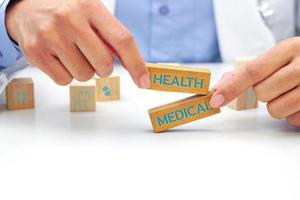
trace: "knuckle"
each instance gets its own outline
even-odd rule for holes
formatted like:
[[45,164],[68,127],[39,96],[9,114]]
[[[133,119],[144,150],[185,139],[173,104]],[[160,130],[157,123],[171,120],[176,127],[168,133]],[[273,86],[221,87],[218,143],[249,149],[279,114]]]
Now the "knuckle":
[[95,72],[91,70],[86,70],[83,72],[77,73],[76,77],[74,78],[79,81],[84,82],[89,80],[94,76]]
[[127,30],[122,32],[121,32],[118,37],[118,39],[120,47],[126,48],[131,46],[134,42],[134,38],[132,34],[128,31]]
[[109,68],[113,67],[114,63],[114,59],[111,55],[111,57],[107,57],[101,61],[101,66],[103,66],[107,68]]
[[31,39],[33,40],[23,42],[23,49],[25,54],[31,57],[36,55],[37,51],[39,47],[39,43],[37,39]]
[[53,79],[56,84],[63,86],[65,86],[71,83],[73,79],[71,77],[65,76],[55,76]]
[[281,112],[280,108],[279,110],[275,103],[272,102],[267,104],[267,109],[270,115],[275,119],[283,119],[284,117],[283,112]]
[[300,73],[300,60],[296,60],[298,61],[295,61],[295,63],[293,63],[291,67],[293,68],[291,68],[293,72],[293,73],[299,75]]
[[109,77],[113,72],[113,67],[106,67],[100,70],[97,70],[97,75],[104,78]]
[[300,47],[300,37],[293,37],[282,41],[276,46],[280,48],[278,55],[281,56],[280,54],[286,54],[290,57],[294,57],[299,55]]
[[37,32],[37,36],[40,41],[48,37],[48,38],[54,34],[52,34],[56,29],[56,27],[54,22],[52,21],[49,22],[40,26]]
[[300,37],[294,37],[287,39],[281,42],[280,44],[284,47],[291,52],[295,52],[299,51],[300,47]]
[[56,9],[53,13],[53,20],[57,22],[61,22],[61,20],[65,20],[69,18],[69,13],[70,13],[69,9],[65,6],[63,6],[61,7]]

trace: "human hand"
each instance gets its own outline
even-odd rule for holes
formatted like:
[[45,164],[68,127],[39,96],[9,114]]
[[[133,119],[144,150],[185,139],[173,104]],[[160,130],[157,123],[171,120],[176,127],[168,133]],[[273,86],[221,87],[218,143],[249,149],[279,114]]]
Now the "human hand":
[[95,73],[102,77],[108,77],[113,71],[114,58],[118,58],[127,70],[138,87],[147,88],[150,84],[149,77],[146,69],[146,65],[137,47],[135,40],[132,35],[105,7],[99,0],[23,0],[17,2],[8,8],[6,15],[6,24],[9,35],[17,42],[29,63],[38,67],[52,78],[57,84],[66,85],[70,83],[74,78],[80,81],[86,81],[93,77]]
[[248,88],[253,86],[256,95],[259,100],[267,103],[267,109],[271,116],[277,119],[286,119],[291,125],[300,126],[300,47],[300,37],[296,37],[285,40],[264,54],[256,59],[246,64],[246,66],[236,71],[224,74],[220,81],[216,85],[214,88],[216,92],[210,102],[212,107],[221,107],[227,104]]

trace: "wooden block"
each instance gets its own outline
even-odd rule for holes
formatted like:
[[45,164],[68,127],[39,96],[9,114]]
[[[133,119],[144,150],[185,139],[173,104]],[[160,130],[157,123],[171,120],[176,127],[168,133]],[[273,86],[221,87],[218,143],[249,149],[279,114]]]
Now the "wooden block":
[[85,83],[82,83],[75,81],[70,85],[70,111],[73,112],[84,112],[95,111],[96,109],[96,90],[95,81],[92,80]]
[[98,78],[99,77],[95,78],[96,82],[96,91],[97,101],[107,101],[120,100],[120,77],[99,78]]
[[[254,93],[253,88],[248,88],[247,91],[246,91],[240,95],[227,106],[232,109],[241,111],[242,110],[253,109],[258,107],[258,101]],[[251,61],[256,58],[254,57],[240,57],[236,59],[235,64],[235,68],[236,70],[240,69],[244,67],[246,63]]]
[[149,114],[152,124],[153,128],[156,133],[162,132],[180,125],[186,124],[199,119],[203,118],[208,117],[215,114],[220,113],[220,109],[215,109],[210,107],[209,102],[213,94],[211,93],[205,96],[197,95],[181,100],[155,108],[149,110]]
[[34,94],[34,86],[33,82],[31,78],[17,78],[13,80],[7,85],[6,89],[6,93],[7,109],[10,110],[31,109],[33,109],[35,105]]
[[147,68],[150,75],[151,81],[151,85],[149,89],[178,92],[198,94],[209,94],[209,87],[211,75],[210,71],[206,69],[200,69],[188,67],[157,64],[152,64],[148,63]]
[[257,98],[256,98],[254,93],[253,88],[248,88],[247,91],[238,96],[238,97],[229,104],[228,105],[229,108],[240,111],[244,110],[253,109],[258,107],[258,102]]

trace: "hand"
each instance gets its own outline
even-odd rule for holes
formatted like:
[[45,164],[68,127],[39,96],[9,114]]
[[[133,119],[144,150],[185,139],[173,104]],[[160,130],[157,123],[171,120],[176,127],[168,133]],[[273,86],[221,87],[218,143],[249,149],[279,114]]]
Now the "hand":
[[291,125],[300,126],[300,37],[295,38],[291,38],[282,42],[263,55],[248,63],[244,68],[224,75],[215,87],[216,92],[211,101],[211,106],[216,107],[220,107],[227,104],[248,88],[252,86],[254,87],[254,92],[259,100],[267,103],[268,112],[269,112],[271,116],[277,119],[286,119]]
[[99,0],[21,0],[14,4],[7,10],[6,17],[6,24],[9,35],[18,43],[29,63],[38,67],[47,74],[57,83],[61,85],[69,84],[74,78],[80,81],[84,81],[88,80],[96,74],[102,77],[108,77],[113,71],[114,58],[117,57],[129,72],[136,85],[143,88],[149,87],[150,83],[145,63],[138,49],[135,41],[132,35],[105,7]]

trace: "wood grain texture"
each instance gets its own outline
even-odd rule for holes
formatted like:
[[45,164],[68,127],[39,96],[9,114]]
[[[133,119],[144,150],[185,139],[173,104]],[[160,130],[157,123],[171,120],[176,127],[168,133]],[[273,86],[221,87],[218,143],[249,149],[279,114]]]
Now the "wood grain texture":
[[96,82],[96,91],[97,101],[109,101],[120,100],[120,77],[99,78],[98,77],[95,78]]
[[178,126],[185,124],[207,117],[214,115],[221,112],[220,109],[214,109],[209,106],[209,102],[212,96],[212,93],[205,96],[197,95],[184,99],[171,103],[154,108],[149,110],[149,114],[152,124],[154,132],[159,133]]
[[180,66],[175,66],[159,64],[154,64],[148,63],[147,66],[151,81],[151,85],[149,89],[164,91],[169,91],[186,93],[201,94],[209,94],[209,89],[211,74],[210,70],[204,69],[195,68]]
[[74,83],[70,85],[70,111],[73,112],[85,112],[96,111],[96,88],[95,83],[93,84],[89,84],[85,83],[85,84],[78,83]]
[[7,85],[6,90],[6,95],[7,109],[10,110],[31,109],[35,108],[34,90],[34,86],[33,82],[31,78],[17,78],[15,79],[14,79]]

